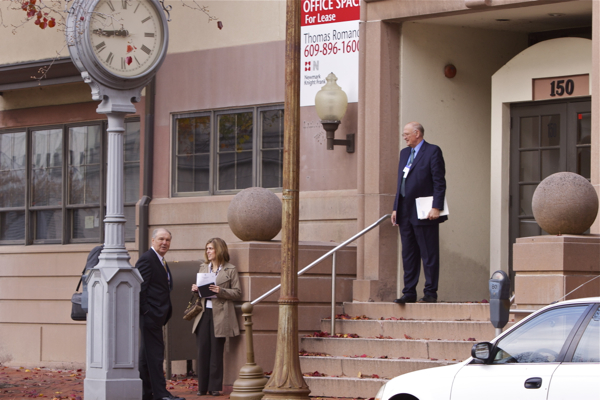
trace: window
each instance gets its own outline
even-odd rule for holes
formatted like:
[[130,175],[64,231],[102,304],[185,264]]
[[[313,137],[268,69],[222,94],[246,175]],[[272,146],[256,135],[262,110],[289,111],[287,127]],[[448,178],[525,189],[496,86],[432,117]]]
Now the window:
[[595,310],[595,312],[584,332],[579,342],[571,362],[592,362],[596,363],[600,362],[600,308]]
[[[103,221],[105,212],[106,184],[106,125],[103,121],[83,124],[32,128],[9,132],[0,132],[0,243],[9,244],[99,242],[103,240]],[[126,240],[135,241],[135,205],[139,198],[139,179],[140,123],[135,120],[128,120],[125,125],[124,146]]]
[[554,309],[537,316],[523,324],[500,341],[497,345],[497,352],[493,364],[517,363],[541,363],[557,361],[567,338],[588,306],[574,306]]
[[283,106],[270,106],[228,110],[211,111],[189,114],[174,115],[174,143],[175,153],[173,171],[173,194],[177,196],[230,193],[249,187],[282,188],[283,142]]

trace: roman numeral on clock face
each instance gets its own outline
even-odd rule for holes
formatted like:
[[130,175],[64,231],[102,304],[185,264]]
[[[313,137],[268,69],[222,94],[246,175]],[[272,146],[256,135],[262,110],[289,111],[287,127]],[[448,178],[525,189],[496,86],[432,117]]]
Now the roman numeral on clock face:
[[154,33],[146,32],[144,36],[147,37],[155,37],[155,34]]
[[151,49],[150,49],[144,45],[142,45],[141,50],[145,52],[145,53],[149,55],[151,53]]
[[110,0],[108,0],[107,3],[107,4],[111,10],[112,11],[114,12],[115,11],[115,7],[114,6]]
[[151,19],[150,15],[149,17],[147,17],[140,22],[144,23]]
[[112,63],[114,56],[112,52],[111,51],[106,59],[106,63],[110,65],[111,63],[112,65]]
[[106,46],[106,45],[104,41],[100,43],[95,46],[96,49],[99,54],[102,50],[104,50]]

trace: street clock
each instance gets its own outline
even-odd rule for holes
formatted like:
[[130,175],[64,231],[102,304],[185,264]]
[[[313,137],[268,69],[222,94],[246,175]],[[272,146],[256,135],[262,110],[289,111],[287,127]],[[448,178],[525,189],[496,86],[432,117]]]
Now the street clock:
[[168,44],[168,33],[167,20],[161,5],[155,0],[81,0],[75,2],[69,12],[67,23],[67,44],[73,61],[87,82],[88,77],[100,84],[115,89],[125,89],[142,88],[151,80],[166,56]]

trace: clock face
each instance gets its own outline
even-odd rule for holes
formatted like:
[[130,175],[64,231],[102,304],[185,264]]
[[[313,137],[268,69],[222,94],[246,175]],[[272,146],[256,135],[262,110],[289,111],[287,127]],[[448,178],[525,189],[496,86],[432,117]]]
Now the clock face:
[[89,37],[93,52],[98,63],[111,74],[123,77],[136,77],[143,74],[154,66],[156,61],[161,55],[164,33],[160,12],[148,0],[100,0],[90,15]]

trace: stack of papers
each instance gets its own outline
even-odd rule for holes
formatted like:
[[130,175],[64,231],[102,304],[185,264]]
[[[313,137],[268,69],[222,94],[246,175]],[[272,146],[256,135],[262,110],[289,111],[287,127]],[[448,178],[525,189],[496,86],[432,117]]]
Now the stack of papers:
[[215,275],[210,273],[197,273],[197,280],[196,284],[198,287],[198,292],[200,297],[207,297],[207,298],[216,296],[216,294],[209,289],[209,285],[215,285]]
[[[416,198],[416,203],[417,213],[418,219],[427,219],[428,215],[432,208],[433,196],[425,197]],[[444,216],[449,215],[449,211],[446,197],[444,199],[444,209],[440,212],[440,216]]]

